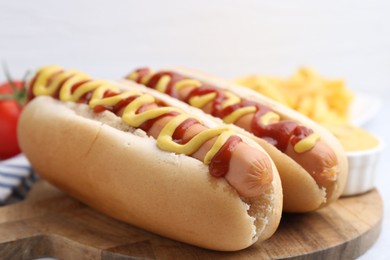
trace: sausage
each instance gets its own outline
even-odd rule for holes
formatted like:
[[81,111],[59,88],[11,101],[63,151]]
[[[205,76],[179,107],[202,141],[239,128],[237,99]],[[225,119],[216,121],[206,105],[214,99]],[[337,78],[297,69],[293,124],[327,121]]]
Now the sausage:
[[[261,151],[252,147],[245,143],[241,142],[233,149],[227,173],[224,177],[242,197],[255,197],[262,193],[264,188],[268,186],[272,181],[272,169],[270,161]],[[194,158],[203,161],[206,154],[214,144],[217,138],[215,137],[205,142],[197,151],[190,155]],[[169,115],[160,119],[154,123],[148,134],[157,139],[158,136],[163,126],[172,119]],[[195,124],[186,130],[183,139],[189,140],[199,133],[207,129],[208,128],[200,124]]]
[[[173,71],[162,71],[154,73],[148,69],[139,69],[129,75],[128,78],[144,85],[164,92],[185,102],[191,104],[193,97],[213,95],[198,107],[206,113],[219,117],[228,123],[232,123],[248,131],[253,133],[257,136],[264,139],[277,146],[280,150],[299,164],[312,176],[320,187],[335,181],[334,169],[338,162],[335,154],[331,148],[322,140],[318,138],[310,148],[298,152],[291,143],[298,137],[293,134],[299,126],[308,133],[298,140],[307,138],[313,132],[308,129],[294,123],[288,130],[286,125],[292,123],[290,120],[282,120],[271,111],[270,115],[265,122],[256,122],[261,120],[266,117],[256,117],[257,111],[265,108],[262,106],[252,112],[247,112],[239,116],[232,120],[224,114],[219,112],[229,106],[244,101],[236,95],[225,90],[221,90],[214,86],[206,85],[196,80],[189,79]],[[259,134],[255,132],[254,125],[254,121],[265,128],[270,130],[265,134]],[[275,136],[282,135],[283,130],[288,137],[284,144],[278,146]],[[192,93],[201,87],[207,87],[207,92],[197,95],[192,95]],[[223,96],[223,101],[218,100],[218,96]],[[234,110],[228,114],[233,115]],[[250,103],[253,104],[257,105],[255,101]],[[186,80],[187,84],[181,84]],[[216,109],[216,105],[221,107]]]

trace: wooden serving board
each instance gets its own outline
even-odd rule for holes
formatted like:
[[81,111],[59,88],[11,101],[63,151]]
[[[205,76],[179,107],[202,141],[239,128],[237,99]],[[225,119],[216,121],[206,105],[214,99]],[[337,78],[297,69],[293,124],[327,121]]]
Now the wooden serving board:
[[249,248],[236,252],[220,252],[202,249],[158,236],[113,219],[101,214],[68,196],[44,181],[39,181],[34,186],[27,199],[19,203],[0,208],[0,259],[30,259],[38,257],[50,256],[62,259],[158,259],[267,259],[271,258],[314,259],[352,259],[359,256],[372,246],[380,233],[383,214],[383,207],[381,198],[378,192],[374,190],[363,195],[341,199],[326,208],[307,214],[284,214],[279,228],[273,237],[262,243],[257,243]]

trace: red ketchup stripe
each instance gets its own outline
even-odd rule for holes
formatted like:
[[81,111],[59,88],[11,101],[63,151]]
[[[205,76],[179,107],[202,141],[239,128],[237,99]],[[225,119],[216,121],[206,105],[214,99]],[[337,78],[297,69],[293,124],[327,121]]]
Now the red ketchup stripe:
[[227,99],[227,97],[224,92],[213,87],[212,87],[204,85],[193,89],[183,100],[184,102],[189,103],[191,98],[198,96],[201,96],[206,95],[211,93],[215,93],[217,95],[216,96],[212,102],[212,110],[211,114],[214,116],[219,117],[221,118],[221,114],[223,102]]
[[[146,85],[147,87],[155,89],[160,79],[164,76],[169,76],[170,78],[170,80],[165,91],[165,93],[175,98],[177,98],[179,97],[174,87],[175,83],[184,79],[186,79],[184,77],[176,73],[170,72],[166,72],[162,71],[153,75],[149,80]],[[141,80],[139,80],[138,82],[139,84]]]
[[[92,91],[89,91],[84,94],[75,102],[80,103],[88,104],[92,96]],[[86,80],[78,82],[71,87],[71,94],[74,94],[75,91],[84,84],[91,81],[92,80]]]
[[187,143],[190,140],[184,140],[183,138],[186,131],[188,129],[192,126],[196,124],[200,124],[200,123],[197,119],[193,118],[188,118],[177,127],[174,132],[172,136],[173,139],[176,143],[183,144]]
[[134,80],[138,83],[141,83],[141,80],[146,76],[149,74],[150,74],[150,69],[148,68],[140,68],[135,71],[136,72],[138,76],[137,75],[137,79]]
[[225,176],[229,169],[229,163],[231,159],[232,153],[237,145],[243,140],[239,137],[234,135],[230,137],[229,138],[216,154],[212,159],[209,166],[209,171],[212,176],[217,177],[221,177]]

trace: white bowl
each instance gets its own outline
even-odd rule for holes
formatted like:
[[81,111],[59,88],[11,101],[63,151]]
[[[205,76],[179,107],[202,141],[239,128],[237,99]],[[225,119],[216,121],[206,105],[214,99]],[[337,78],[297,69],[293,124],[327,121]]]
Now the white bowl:
[[379,145],[371,149],[359,151],[347,152],[347,155],[349,167],[349,172],[347,182],[342,196],[349,196],[361,194],[366,192],[374,188],[377,175],[377,168],[381,153],[383,149],[383,142],[379,139]]

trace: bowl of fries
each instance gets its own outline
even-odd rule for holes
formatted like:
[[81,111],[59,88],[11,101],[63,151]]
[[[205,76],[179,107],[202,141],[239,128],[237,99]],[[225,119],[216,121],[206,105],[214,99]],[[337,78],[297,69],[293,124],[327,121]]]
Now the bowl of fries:
[[286,78],[257,75],[246,76],[238,78],[236,82],[241,85],[250,88],[283,104],[305,115],[318,123],[346,123],[348,120],[349,109],[353,99],[354,95],[346,86],[343,80],[339,79],[332,80],[322,77],[315,70],[304,67],[297,70],[295,74],[290,77]]

